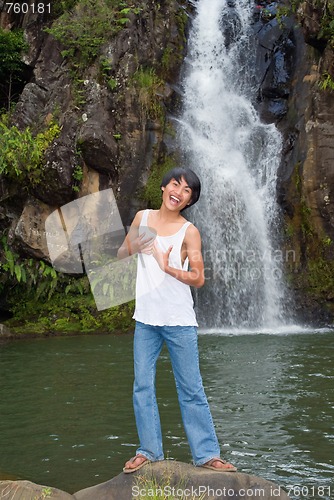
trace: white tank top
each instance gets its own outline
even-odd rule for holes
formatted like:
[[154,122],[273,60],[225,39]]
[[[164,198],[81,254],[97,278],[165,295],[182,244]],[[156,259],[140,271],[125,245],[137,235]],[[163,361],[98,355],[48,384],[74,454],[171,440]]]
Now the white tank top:
[[[153,255],[141,254],[138,255],[136,290],[136,305],[133,318],[137,321],[150,325],[165,326],[198,326],[193,306],[193,301],[190,286],[181,282],[175,278],[162,271]],[[187,257],[183,265],[181,262],[181,248],[187,228],[192,223],[186,222],[176,233],[170,236],[161,236],[157,235],[156,241],[163,252],[166,252],[171,245],[174,245],[169,257],[169,265],[177,269],[188,270],[189,261]],[[139,234],[142,234],[148,228],[147,221],[150,210],[145,210],[143,214],[139,229]]]

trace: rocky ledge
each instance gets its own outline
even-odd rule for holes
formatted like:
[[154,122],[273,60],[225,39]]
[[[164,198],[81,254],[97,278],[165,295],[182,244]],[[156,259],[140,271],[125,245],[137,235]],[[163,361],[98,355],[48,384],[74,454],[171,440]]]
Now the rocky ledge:
[[192,466],[181,462],[167,460],[147,465],[141,469],[131,474],[122,473],[108,481],[82,490],[72,495],[55,488],[35,484],[28,481],[0,481],[0,498],[10,498],[10,500],[31,500],[49,498],[53,500],[127,500],[151,498],[179,498],[221,500],[225,499],[244,500],[260,499],[265,500],[288,500],[289,498],[282,488],[269,481],[243,473],[222,473]]

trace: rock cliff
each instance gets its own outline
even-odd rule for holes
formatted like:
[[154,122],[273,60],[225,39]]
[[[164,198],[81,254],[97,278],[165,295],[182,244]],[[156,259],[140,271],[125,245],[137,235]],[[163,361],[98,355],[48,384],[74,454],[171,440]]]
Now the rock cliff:
[[[169,116],[180,108],[178,84],[181,65],[186,51],[187,26],[191,16],[191,1],[151,0],[115,9],[105,26],[103,16],[104,0],[99,0],[100,10],[95,9],[92,0],[53,2],[51,12],[6,13],[4,0],[0,2],[0,26],[5,29],[23,28],[29,50],[24,55],[24,68],[19,98],[10,120],[19,130],[31,129],[36,134],[47,129],[50,123],[56,123],[60,131],[47,146],[38,180],[31,184],[25,181],[17,182],[4,177],[0,178],[0,230],[7,233],[8,243],[20,254],[48,261],[44,223],[47,216],[56,208],[78,197],[111,187],[115,193],[124,225],[129,224],[135,211],[149,202],[143,198],[144,188],[151,176],[176,163],[180,157],[173,140],[173,124]],[[331,1],[321,8],[316,1],[292,3],[299,8],[294,14],[289,12],[285,2],[254,1],[254,46],[257,62],[257,99],[255,103],[264,121],[275,122],[282,132],[284,143],[277,193],[285,218],[282,246],[288,256],[286,267],[299,318],[321,324],[332,322],[334,317],[334,271],[332,262],[334,245],[333,151],[334,95],[331,86],[334,76],[334,64],[331,34],[321,27],[326,19],[334,15]],[[96,34],[81,36],[77,27],[90,26],[91,18],[96,20]],[[61,9],[66,4],[70,10],[61,17]]]
[[[2,228],[10,226],[10,239],[32,256],[48,259],[45,241],[44,221],[52,210],[80,196],[111,187],[115,194],[125,225],[129,222],[131,213],[137,208],[139,196],[153,163],[163,163],[166,153],[164,135],[170,126],[166,117],[167,111],[177,100],[175,88],[184,52],[187,17],[184,5],[172,0],[141,2],[137,9],[124,9],[124,22],[116,33],[106,34],[96,57],[89,59],[83,68],[80,64],[80,54],[74,53],[66,55],[66,39],[58,41],[52,34],[44,32],[46,27],[52,28],[54,21],[45,13],[1,14],[1,25],[7,28],[22,27],[29,44],[28,52],[24,56],[24,63],[32,69],[32,77],[25,85],[10,121],[21,130],[36,126],[41,129],[51,120],[55,120],[61,129],[60,134],[47,149],[43,166],[43,176],[35,186],[10,185],[3,180],[0,195],[2,210]],[[79,3],[74,9],[70,22],[85,22]],[[103,23],[92,5],[89,17],[96,16],[96,23]],[[78,51],[83,51],[78,40]]]
[[307,322],[315,324],[323,323],[332,324],[334,308],[333,299],[334,269],[333,265],[334,239],[334,172],[333,168],[334,152],[333,138],[334,130],[334,87],[331,83],[334,78],[334,54],[330,35],[324,38],[325,26],[334,15],[333,5],[319,5],[319,2],[300,2],[297,14],[298,26],[294,28],[294,69],[291,75],[291,86],[287,102],[288,112],[279,125],[284,135],[285,139],[278,191],[278,198],[285,212],[285,246],[294,250],[294,258],[288,262],[292,284],[296,292],[296,310]]

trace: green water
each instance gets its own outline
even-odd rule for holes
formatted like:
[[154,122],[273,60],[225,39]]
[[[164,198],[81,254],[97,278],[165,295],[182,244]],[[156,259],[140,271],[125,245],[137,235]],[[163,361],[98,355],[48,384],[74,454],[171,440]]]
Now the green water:
[[[123,463],[136,451],[137,439],[132,406],[132,335],[118,336],[110,335],[16,341],[0,344],[0,478],[22,478],[73,492],[107,480],[120,473]],[[303,486],[305,490],[290,491],[291,498],[334,498],[334,341],[334,331],[318,333],[225,335],[203,334],[199,336],[202,375],[222,449],[222,456],[234,463],[240,471],[262,476],[287,488],[291,485]],[[167,352],[163,351],[158,367],[157,388],[165,445],[165,455],[173,460],[191,461],[178,407],[173,378]]]

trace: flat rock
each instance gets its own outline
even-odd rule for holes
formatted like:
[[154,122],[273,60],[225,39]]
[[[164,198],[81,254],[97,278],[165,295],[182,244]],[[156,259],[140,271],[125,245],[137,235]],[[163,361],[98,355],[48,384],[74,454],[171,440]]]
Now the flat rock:
[[172,498],[200,498],[214,500],[232,499],[255,500],[285,500],[290,499],[282,488],[269,481],[247,474],[235,472],[223,473],[193,466],[181,462],[165,460],[147,465],[131,474],[122,473],[110,480],[95,486],[84,489],[74,494],[75,500],[128,500],[138,498],[160,498],[164,498],[163,493],[169,493]]

